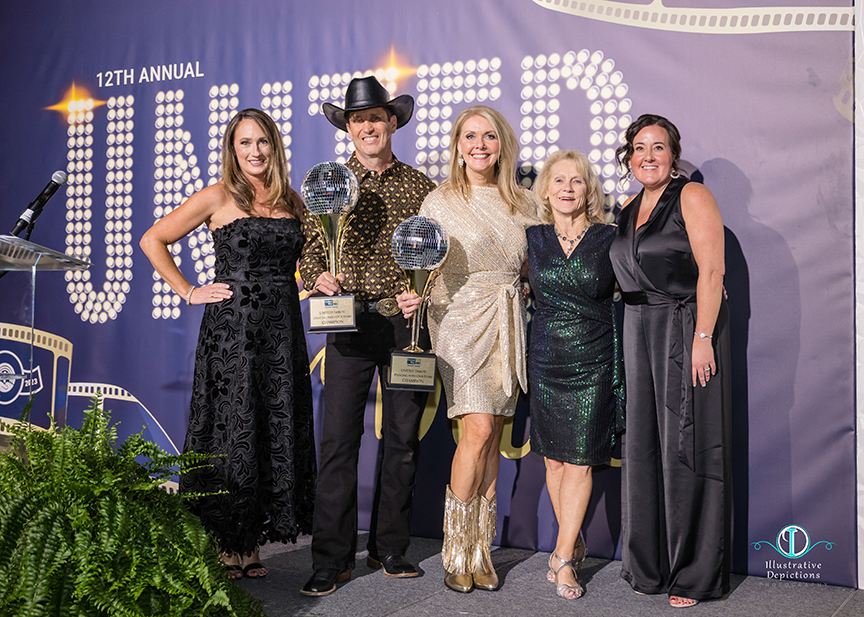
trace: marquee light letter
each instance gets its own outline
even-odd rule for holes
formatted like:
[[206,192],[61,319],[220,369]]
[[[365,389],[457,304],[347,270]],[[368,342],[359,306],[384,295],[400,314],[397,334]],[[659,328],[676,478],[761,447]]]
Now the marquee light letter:
[[[92,270],[66,272],[67,290],[70,301],[83,321],[94,324],[117,318],[126,300],[132,278],[132,177],[134,126],[134,96],[121,96],[107,100],[107,147],[104,225],[106,250],[105,262],[106,272],[101,291],[96,291],[91,280]],[[66,189],[67,198],[66,253],[79,258],[88,258],[95,262],[91,245],[93,226],[92,218],[93,196],[93,109],[96,105],[92,99],[69,102],[67,170],[69,179]]]

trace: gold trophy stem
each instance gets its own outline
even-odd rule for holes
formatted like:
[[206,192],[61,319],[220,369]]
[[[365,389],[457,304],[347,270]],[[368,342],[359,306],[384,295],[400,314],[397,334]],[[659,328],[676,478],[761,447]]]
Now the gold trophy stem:
[[[328,234],[329,222],[329,215],[310,215],[314,217],[314,221],[319,234],[319,238],[322,244],[324,250],[327,269],[329,271],[335,276],[335,270],[330,239]],[[327,228],[324,223],[325,217],[327,217]]]
[[339,267],[339,250],[338,240],[339,224],[341,216],[338,212],[327,215],[329,229],[327,234],[328,240],[328,268],[330,272],[334,277],[337,275]]
[[[341,257],[348,227],[354,218],[354,212],[349,213],[341,216],[341,225],[337,220],[337,230],[335,236],[335,255],[334,259],[338,268],[338,263]],[[337,272],[333,272],[334,278]]]
[[339,213],[316,215],[314,219],[325,254],[325,259],[327,263],[327,269],[335,278],[339,270],[339,263],[347,229],[354,216],[353,212],[343,216]]
[[402,350],[407,352],[422,353],[425,351],[418,346],[419,333],[423,317],[425,313],[430,300],[429,295],[439,274],[439,270],[434,270],[428,277],[421,296],[421,301],[420,305],[415,313],[411,318],[412,337],[410,346]]

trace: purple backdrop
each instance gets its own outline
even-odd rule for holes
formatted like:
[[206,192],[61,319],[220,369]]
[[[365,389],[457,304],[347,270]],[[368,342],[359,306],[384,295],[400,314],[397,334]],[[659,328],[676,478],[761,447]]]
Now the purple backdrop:
[[[754,574],[855,586],[854,426],[851,27],[841,23],[850,2],[820,2],[842,17],[820,15],[811,2],[763,1],[762,6],[800,5],[800,10],[751,9],[743,0],[711,3],[730,12],[716,15],[695,0],[676,0],[668,10],[648,3],[505,0],[449,0],[410,4],[393,0],[237,3],[228,0],[43,2],[7,1],[0,30],[0,130],[6,146],[0,178],[4,232],[57,169],[69,171],[73,181],[50,202],[31,240],[92,259],[89,276],[39,273],[35,326],[72,344],[68,416],[74,424],[95,386],[113,387],[107,403],[130,433],[146,423],[149,435],[168,449],[182,444],[188,410],[194,349],[201,312],[164,291],[136,242],[155,219],[214,178],[220,129],[231,110],[253,106],[268,109],[283,129],[295,186],[312,164],[348,156],[347,143],[318,112],[322,101],[340,101],[343,88],[354,73],[389,68],[381,80],[418,100],[415,118],[393,138],[396,154],[438,181],[448,124],[469,102],[486,102],[503,112],[521,137],[521,159],[529,167],[555,147],[582,149],[597,161],[612,202],[635,189],[619,190],[609,157],[629,119],[647,111],[668,116],[681,129],[684,160],[717,197],[727,229],[727,285],[733,321],[734,367],[734,570]],[[551,551],[556,526],[543,482],[543,461],[526,448],[529,413],[523,401],[508,434],[500,481],[500,542]],[[450,424],[441,409],[424,434],[413,525],[417,535],[440,536],[443,499],[454,443]],[[619,469],[598,469],[587,529],[592,554],[615,555],[620,535]],[[52,390],[54,347],[36,353],[44,389],[36,395],[39,412],[64,410],[69,361],[60,357],[56,393]],[[0,281],[0,323],[29,325],[27,275],[14,272]],[[209,275],[210,237],[198,232],[174,246],[189,279]],[[368,521],[376,449],[373,391],[362,456],[361,517]],[[15,417],[24,402],[11,382],[0,380],[0,417]],[[0,336],[0,373],[26,355],[19,340]],[[96,101],[70,113],[65,98],[75,83],[77,99]],[[311,336],[310,362],[318,358],[323,337]]]

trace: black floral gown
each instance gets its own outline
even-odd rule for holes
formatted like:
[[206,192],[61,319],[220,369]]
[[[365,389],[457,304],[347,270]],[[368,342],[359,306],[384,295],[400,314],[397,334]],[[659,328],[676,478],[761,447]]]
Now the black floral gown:
[[214,231],[216,281],[231,285],[233,298],[206,306],[198,340],[190,415],[184,451],[220,454],[209,461],[213,466],[181,473],[180,491],[204,493],[227,491],[223,494],[203,497],[190,503],[206,528],[215,534],[224,552],[248,553],[265,541],[295,541],[298,534],[311,532],[316,470],[309,363],[294,272],[304,239],[297,219],[240,218]]

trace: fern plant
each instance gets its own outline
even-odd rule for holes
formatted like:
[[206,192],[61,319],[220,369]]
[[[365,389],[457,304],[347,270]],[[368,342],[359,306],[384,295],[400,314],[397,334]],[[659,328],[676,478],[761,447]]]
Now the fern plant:
[[97,395],[92,401],[80,430],[52,425],[47,431],[33,430],[26,422],[6,429],[13,434],[10,453],[0,454],[0,614],[5,617],[82,616],[92,617],[187,616],[264,616],[260,603],[228,580],[217,557],[217,543],[185,507],[181,495],[168,493],[159,486],[180,468],[203,464],[205,456],[193,454],[170,455],[138,434],[117,445],[117,434]]

